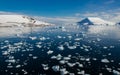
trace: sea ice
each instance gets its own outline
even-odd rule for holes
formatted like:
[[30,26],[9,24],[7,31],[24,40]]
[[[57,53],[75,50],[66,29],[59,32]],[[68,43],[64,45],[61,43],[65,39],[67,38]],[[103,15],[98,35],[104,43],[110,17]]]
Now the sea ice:
[[63,45],[59,45],[61,46],[58,46],[59,51],[60,50],[64,50],[64,49]]
[[54,66],[52,66],[53,71],[57,72],[60,71],[60,66],[58,65]]
[[107,59],[102,59],[101,62],[104,63],[109,63],[109,60]]
[[51,51],[50,49],[47,53],[48,55],[53,53],[52,49]]
[[69,73],[66,69],[67,68],[62,68],[64,69],[60,69],[60,75],[65,75]]

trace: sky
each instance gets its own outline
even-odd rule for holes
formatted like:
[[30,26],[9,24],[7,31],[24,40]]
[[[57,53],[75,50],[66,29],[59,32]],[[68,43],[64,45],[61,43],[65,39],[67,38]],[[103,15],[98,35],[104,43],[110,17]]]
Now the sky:
[[102,16],[106,16],[109,13],[110,16],[112,13],[116,13],[112,15],[114,15],[120,11],[120,2],[119,2],[120,0],[0,0],[0,11],[3,12],[9,12],[25,14],[29,15],[40,16],[48,17],[50,18],[55,17],[59,18],[57,17],[66,17],[63,19],[68,18],[74,18],[90,16],[97,16],[101,14],[105,14]]

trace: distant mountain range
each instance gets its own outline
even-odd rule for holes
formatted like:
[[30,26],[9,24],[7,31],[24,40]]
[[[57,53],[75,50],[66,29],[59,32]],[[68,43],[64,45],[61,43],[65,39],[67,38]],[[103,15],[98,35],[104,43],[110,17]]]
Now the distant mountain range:
[[79,22],[77,22],[77,24],[82,25],[115,25],[115,23],[107,21],[97,17],[89,17],[84,19]]
[[29,25],[37,26],[46,25],[50,25],[52,24],[48,23],[34,19],[34,18],[22,15],[15,15],[11,14],[13,15],[8,14],[6,15],[2,14],[1,16],[0,14],[0,26],[9,26],[7,27],[15,25],[13,26],[31,26]]
[[[0,27],[6,27],[21,26],[40,26],[53,25],[53,24],[41,21],[37,19],[27,16],[23,15],[11,14],[0,14]],[[76,23],[79,25],[120,25],[120,21],[119,23],[116,23],[104,20],[100,18],[96,17],[88,17]]]

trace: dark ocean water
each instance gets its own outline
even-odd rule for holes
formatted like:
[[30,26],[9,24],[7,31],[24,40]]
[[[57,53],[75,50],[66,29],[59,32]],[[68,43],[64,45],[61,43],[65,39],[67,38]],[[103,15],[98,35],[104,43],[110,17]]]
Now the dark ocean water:
[[53,27],[35,28],[36,27],[30,28],[2,28],[0,31],[1,35],[0,36],[0,75],[120,75],[120,30],[119,26],[109,26],[111,27],[105,26],[97,26],[84,28],[76,26],[51,26]]

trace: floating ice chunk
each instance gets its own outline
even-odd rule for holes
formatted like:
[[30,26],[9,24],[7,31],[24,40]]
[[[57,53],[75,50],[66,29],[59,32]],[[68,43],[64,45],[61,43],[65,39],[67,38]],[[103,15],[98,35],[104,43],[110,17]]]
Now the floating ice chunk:
[[36,47],[41,48],[43,46],[39,45],[36,45]]
[[8,48],[6,47],[8,46],[4,46],[0,47],[2,49]]
[[107,59],[102,59],[101,62],[104,63],[109,63],[109,60]]
[[84,47],[80,47],[80,49],[84,49]]
[[78,47],[74,46],[68,46],[69,49],[76,49]]
[[75,41],[79,41],[83,38],[76,38]]
[[68,63],[66,64],[70,67],[73,67],[77,64],[75,63]]
[[57,72],[60,71],[60,67],[61,66],[57,65],[52,67],[53,71]]
[[99,38],[97,38],[97,41],[101,41],[101,39]]
[[41,37],[41,38],[39,39],[43,41],[47,39],[45,37]]
[[65,75],[69,73],[70,72],[66,71],[66,68],[62,68],[64,69],[60,69],[60,75]]
[[25,73],[23,74],[27,74],[29,73],[25,70],[23,69],[21,70]]
[[110,48],[115,48],[115,46],[110,46]]
[[47,53],[48,55],[53,53],[52,49],[51,51],[50,49]]
[[83,64],[81,64],[78,62],[76,62],[76,65],[79,65],[77,66],[83,68]]
[[57,38],[61,39],[62,37],[63,36],[59,36],[58,34]]
[[75,73],[69,73],[69,75],[75,75]]
[[92,58],[92,60],[96,61],[98,59],[96,58]]
[[37,59],[38,57],[37,56],[33,56],[33,59]]
[[7,68],[13,68],[13,66],[9,65],[8,64]]
[[61,56],[63,55],[59,54],[56,56],[58,61],[59,60],[63,57]]
[[65,64],[67,62],[64,60],[60,60],[59,63],[61,64]]
[[41,42],[37,42],[38,43],[35,43],[39,45],[43,43]]
[[16,65],[16,68],[20,68],[22,66],[20,65]]
[[108,53],[108,55],[111,55],[111,53]]
[[87,52],[90,50],[86,48],[87,49],[83,49]]
[[81,61],[85,61],[85,58],[83,57],[80,58]]
[[56,55],[58,56],[52,56],[51,59],[55,59],[60,60],[62,58],[61,54]]
[[68,57],[64,57],[63,59],[66,60],[70,60],[72,58]]
[[58,27],[63,31],[67,31],[66,30],[64,26],[60,26],[62,27]]
[[5,51],[1,54],[4,55],[8,55],[10,53],[7,51]]
[[17,42],[19,43],[14,43],[14,45],[19,46],[19,45],[23,45],[25,43],[21,42]]
[[59,45],[61,46],[58,46],[59,51],[60,50],[64,50],[64,49],[63,45]]
[[3,41],[6,43],[9,43],[9,41],[7,40]]
[[76,74],[85,75],[85,71],[83,70],[79,72]]
[[110,72],[112,72],[112,69],[110,68],[105,68]]
[[7,59],[9,60],[5,60],[5,62],[14,63],[17,61],[14,59]]
[[68,38],[71,39],[73,37],[69,35]]
[[50,68],[47,66],[42,69],[47,70]]
[[113,70],[113,74],[116,75],[120,75],[120,72],[116,70]]
[[44,70],[48,70],[49,69],[48,64],[42,64],[42,66]]
[[90,61],[90,58],[86,58],[86,61]]
[[36,37],[30,37],[32,36],[28,37],[32,40],[36,40],[38,38]]
[[107,49],[109,47],[104,46],[103,49]]
[[79,67],[83,68],[83,64],[78,63],[80,64],[78,64]]
[[78,66],[82,68],[83,68],[83,64],[79,64]]
[[52,56],[51,59],[57,59],[57,57],[56,56]]
[[103,75],[103,73],[99,73],[99,75]]
[[69,59],[72,55],[68,55]]
[[29,54],[30,57],[34,55],[30,54]]

